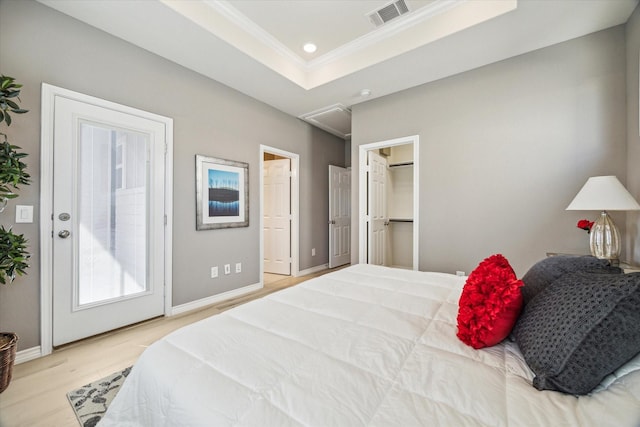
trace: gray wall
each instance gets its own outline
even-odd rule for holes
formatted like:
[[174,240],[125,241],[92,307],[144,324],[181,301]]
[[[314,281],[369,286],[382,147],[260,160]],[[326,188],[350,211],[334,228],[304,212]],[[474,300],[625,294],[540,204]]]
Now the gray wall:
[[[640,149],[639,96],[640,54],[640,6],[636,8],[626,25],[627,61],[627,159],[627,188],[640,203]],[[627,216],[627,234],[626,239],[627,259],[631,261],[636,265],[640,265],[640,212],[629,212]]]
[[[596,217],[597,212],[569,212],[564,210],[589,176],[615,174],[625,183],[628,165],[640,164],[638,149],[627,154],[626,127],[626,54],[624,26],[619,26],[395,94],[354,106],[352,112],[353,215],[358,213],[358,147],[363,144],[417,134],[420,139],[420,269],[448,272],[459,270],[469,272],[484,258],[494,253],[501,253],[508,257],[519,277],[548,251],[588,253],[588,234],[575,226],[578,219]],[[613,214],[624,234],[625,214]],[[356,248],[358,229],[354,226],[353,243]]]
[[[0,287],[0,330],[15,331],[20,337],[19,350],[39,345],[39,237],[38,232],[40,140],[40,89],[43,82],[174,118],[173,305],[179,305],[233,289],[259,282],[259,145],[263,144],[300,154],[300,270],[328,263],[328,164],[344,165],[344,141],[218,83],[75,20],[33,1],[0,1],[0,72],[17,78],[24,86],[21,98],[29,113],[17,118],[8,130],[9,137],[29,154],[26,163],[35,182],[21,191],[16,203],[35,205],[36,216],[34,224],[14,225],[14,230],[25,233],[30,240],[31,264],[28,274],[9,286]],[[195,231],[195,153],[249,163],[250,187],[250,228]],[[209,279],[209,266],[243,262],[243,273]],[[13,226],[15,201],[0,216],[1,224]],[[316,256],[311,258],[311,248],[316,248]]]

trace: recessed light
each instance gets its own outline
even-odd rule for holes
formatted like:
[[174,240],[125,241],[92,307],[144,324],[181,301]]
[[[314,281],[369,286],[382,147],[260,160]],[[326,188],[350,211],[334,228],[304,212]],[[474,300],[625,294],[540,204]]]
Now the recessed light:
[[317,50],[317,46],[313,43],[307,43],[303,45],[303,50],[308,53],[313,53]]

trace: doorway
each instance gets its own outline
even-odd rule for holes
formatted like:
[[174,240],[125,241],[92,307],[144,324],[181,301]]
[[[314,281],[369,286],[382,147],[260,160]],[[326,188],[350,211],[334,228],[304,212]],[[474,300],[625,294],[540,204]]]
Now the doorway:
[[261,284],[273,282],[285,277],[298,275],[298,245],[299,191],[298,176],[299,158],[297,154],[267,146],[261,145],[260,150],[260,237]]
[[171,237],[169,215],[171,204],[170,147],[172,143],[172,120],[167,118],[45,84],[43,88],[42,175],[41,207],[42,251],[42,352],[47,355],[54,347],[164,314],[170,305],[170,256]]
[[419,136],[407,137],[361,145],[359,151],[359,262],[418,270],[419,263],[419,189]]

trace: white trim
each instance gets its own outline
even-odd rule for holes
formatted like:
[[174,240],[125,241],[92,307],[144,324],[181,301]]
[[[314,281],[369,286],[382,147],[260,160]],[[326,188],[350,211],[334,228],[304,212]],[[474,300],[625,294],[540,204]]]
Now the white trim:
[[207,297],[187,303],[172,307],[171,314],[173,316],[221,302],[222,301],[231,299],[245,295],[249,293],[261,290],[263,287],[262,282],[250,285]]
[[267,46],[294,63],[296,67],[304,69],[307,63],[298,55],[265,30],[234,7],[228,1],[212,0],[203,0],[204,3],[218,11],[219,13],[255,38],[263,43]]
[[291,274],[294,278],[300,275],[299,268],[299,162],[299,155],[294,153],[261,144],[259,152],[259,187],[260,191],[259,214],[259,228],[260,232],[259,243],[259,247],[260,283],[263,284],[264,268],[264,208],[263,204],[264,198],[264,179],[263,175],[264,165],[264,156],[265,152],[289,158],[291,161],[291,214],[292,218],[291,229]]
[[171,119],[165,123],[165,141],[166,145],[165,160],[165,230],[164,240],[165,242],[164,249],[164,288],[165,316],[171,316],[173,311],[172,304],[172,288],[173,260],[172,256],[173,242],[172,238],[173,234],[173,120]]
[[23,363],[36,359],[42,356],[41,346],[37,346],[30,348],[26,349],[16,352],[15,365]]
[[312,274],[323,271],[329,269],[329,264],[324,264],[306,269],[305,270],[299,271],[299,276],[304,276]]
[[419,245],[420,241],[419,236],[420,211],[419,200],[420,191],[419,187],[420,177],[420,167],[419,144],[419,136],[415,134],[413,142],[413,193],[414,197],[413,202],[413,270],[419,270]]
[[413,270],[419,270],[419,134],[395,139],[365,144],[359,146],[359,184],[358,195],[359,201],[358,242],[358,263],[366,263],[366,255],[367,235],[366,231],[367,213],[367,152],[371,150],[400,145],[409,144],[413,144],[413,157],[414,155],[413,177]]
[[52,244],[53,228],[52,222],[53,202],[53,134],[55,97],[59,96],[122,112],[165,124],[165,135],[166,151],[164,168],[165,172],[165,214],[167,219],[165,228],[164,249],[165,262],[164,293],[164,307],[165,315],[171,314],[172,292],[172,253],[173,155],[173,119],[91,96],[43,83],[42,87],[41,108],[41,159],[40,204],[40,265],[41,269],[40,280],[40,310],[41,314],[40,331],[40,356],[49,355],[53,349],[52,333],[53,319],[52,303],[53,299],[52,278],[53,266],[53,248]]
[[52,282],[53,250],[52,242],[53,230],[52,218],[53,188],[53,155],[54,91],[54,87],[43,83],[41,99],[41,149],[40,210],[40,300],[40,344],[42,356],[50,354],[53,348],[52,339],[52,319],[53,315],[52,306],[53,297]]

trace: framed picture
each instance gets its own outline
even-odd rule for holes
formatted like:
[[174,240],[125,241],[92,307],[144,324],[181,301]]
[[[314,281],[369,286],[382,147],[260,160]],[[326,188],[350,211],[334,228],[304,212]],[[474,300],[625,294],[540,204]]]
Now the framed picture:
[[201,230],[240,227],[249,227],[249,199],[248,164],[246,163],[208,157],[196,154],[196,197],[197,201],[196,212],[196,230]]

